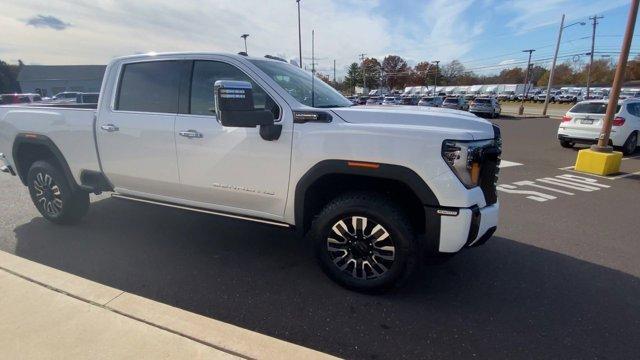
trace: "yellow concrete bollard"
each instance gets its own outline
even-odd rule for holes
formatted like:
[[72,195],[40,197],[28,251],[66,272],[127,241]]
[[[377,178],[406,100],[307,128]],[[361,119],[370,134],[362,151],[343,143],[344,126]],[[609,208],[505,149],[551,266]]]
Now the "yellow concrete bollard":
[[590,149],[579,150],[574,170],[582,172],[605,176],[615,174],[619,172],[623,153],[615,151],[608,153],[594,151]]

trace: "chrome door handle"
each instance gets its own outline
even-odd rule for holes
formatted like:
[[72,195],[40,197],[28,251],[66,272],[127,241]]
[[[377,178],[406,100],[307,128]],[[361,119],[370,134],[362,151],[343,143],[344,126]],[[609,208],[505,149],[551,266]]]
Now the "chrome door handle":
[[101,125],[101,129],[108,132],[114,132],[119,131],[119,128],[115,125],[111,124]]
[[191,130],[181,131],[180,130],[179,135],[190,139],[199,138],[203,138],[203,134],[195,130],[193,130],[189,129]]

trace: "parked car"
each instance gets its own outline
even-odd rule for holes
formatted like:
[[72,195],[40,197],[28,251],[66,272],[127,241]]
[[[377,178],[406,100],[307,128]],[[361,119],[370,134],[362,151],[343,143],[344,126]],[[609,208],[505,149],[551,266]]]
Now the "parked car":
[[441,96],[425,96],[427,97],[422,97],[418,103],[418,106],[439,107],[442,106],[443,100],[445,99]]
[[489,116],[493,118],[499,117],[501,113],[501,107],[499,103],[496,99],[492,98],[481,98],[479,97],[470,103],[469,108],[469,112],[473,113],[477,115],[485,115]]
[[[560,96],[563,94],[562,91],[558,90],[551,90],[549,94],[549,101],[550,103],[554,103],[558,101]],[[546,97],[547,95],[547,91],[545,90],[538,94],[535,99],[536,102],[545,102]]]
[[366,105],[366,103],[369,98],[368,96],[359,96],[357,102],[358,105]]
[[33,94],[29,93],[21,94],[15,93],[17,94],[4,94],[0,95],[0,104],[4,105],[9,104],[22,104],[29,103],[38,102],[42,101],[42,97],[37,94]]
[[384,97],[382,104],[385,105],[397,105],[401,103],[400,97],[398,96],[388,96]]
[[632,90],[625,90],[621,92],[619,96],[620,99],[635,98],[640,98],[640,91]]
[[99,97],[99,93],[78,93],[76,97],[76,103],[81,104],[97,104],[98,102]]
[[446,97],[443,102],[442,107],[447,108],[465,111],[469,109],[469,103],[463,98],[465,97]]
[[497,99],[501,101],[512,101],[516,99],[516,95],[514,91],[502,91],[504,92],[500,92],[497,96]]
[[417,96],[408,95],[406,96],[401,96],[399,100],[399,103],[403,105],[417,105],[419,101],[419,97]]
[[352,102],[353,105],[357,105],[358,104],[358,100],[357,96],[348,96],[347,99]]
[[[500,128],[481,118],[456,112],[443,113],[357,107],[324,82],[316,80],[312,99],[311,75],[296,66],[275,60],[228,54],[204,53],[174,53],[130,56],[112,60],[107,66],[100,98],[96,111],[66,107],[0,106],[0,171],[18,176],[28,190],[35,206],[44,218],[58,224],[76,223],[89,211],[89,193],[111,192],[117,198],[295,229],[298,235],[307,237],[323,270],[334,280],[350,289],[369,290],[396,287],[409,278],[423,255],[451,254],[486,242],[496,230],[499,207],[496,184],[501,149]],[[88,225],[101,219],[96,216]]]
[[60,92],[62,93],[58,93],[52,97],[52,100],[75,100],[78,94],[78,92]]
[[366,105],[381,105],[383,101],[383,97],[381,96],[372,96],[366,101]]
[[[597,143],[602,126],[603,119],[607,109],[608,102],[603,100],[590,100],[577,103],[563,117],[558,130],[558,136],[561,146],[568,148],[572,147],[576,144],[592,144]],[[626,155],[633,153],[637,147],[638,141],[638,135],[640,131],[640,99],[627,99],[619,101],[614,119],[610,137],[611,145],[621,148],[622,152]]]
[[[561,94],[556,98],[557,102],[562,103],[576,103],[585,100],[582,91],[569,91]],[[599,98],[602,99],[602,97]]]

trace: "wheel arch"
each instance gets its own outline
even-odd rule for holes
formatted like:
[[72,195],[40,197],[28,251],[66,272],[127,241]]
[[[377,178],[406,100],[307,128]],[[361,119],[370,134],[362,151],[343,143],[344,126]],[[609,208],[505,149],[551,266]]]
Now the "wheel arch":
[[348,191],[357,190],[367,190],[384,191],[389,196],[407,206],[416,211],[409,214],[412,218],[413,224],[418,223],[417,231],[424,232],[426,215],[425,207],[439,207],[439,201],[431,189],[418,174],[404,166],[343,160],[325,160],[318,163],[311,168],[301,177],[296,186],[295,192],[294,213],[296,228],[300,235],[304,235],[309,229],[314,217],[332,198]]
[[84,189],[75,180],[68,164],[62,153],[53,141],[48,137],[44,135],[28,133],[18,133],[14,141],[12,151],[13,158],[17,174],[24,185],[27,185],[27,175],[30,167],[35,161],[42,160],[49,160],[54,162],[60,169],[71,186],[75,189]]

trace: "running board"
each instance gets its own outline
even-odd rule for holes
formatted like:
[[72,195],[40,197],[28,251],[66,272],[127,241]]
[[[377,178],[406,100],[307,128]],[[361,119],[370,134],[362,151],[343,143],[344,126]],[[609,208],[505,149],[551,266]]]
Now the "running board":
[[180,205],[135,197],[115,193],[110,196],[112,197],[144,203],[158,205],[173,208],[191,211],[201,213],[220,216],[249,221],[287,228],[291,227],[291,225],[285,223],[238,215],[221,212],[199,208]]

